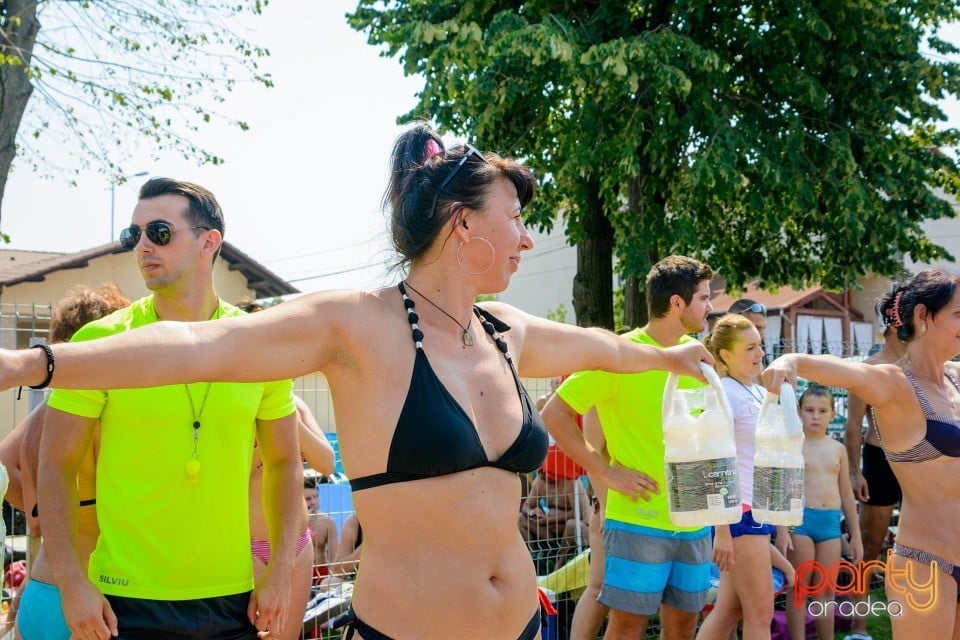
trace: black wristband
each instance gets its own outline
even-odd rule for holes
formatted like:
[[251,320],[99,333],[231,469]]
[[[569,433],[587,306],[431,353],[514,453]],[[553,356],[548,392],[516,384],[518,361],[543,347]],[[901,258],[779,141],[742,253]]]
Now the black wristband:
[[52,380],[55,367],[55,362],[52,350],[47,344],[35,344],[30,347],[43,349],[46,357],[46,370],[47,374],[45,379],[41,384],[34,386],[30,386],[29,388],[38,390],[46,388]]

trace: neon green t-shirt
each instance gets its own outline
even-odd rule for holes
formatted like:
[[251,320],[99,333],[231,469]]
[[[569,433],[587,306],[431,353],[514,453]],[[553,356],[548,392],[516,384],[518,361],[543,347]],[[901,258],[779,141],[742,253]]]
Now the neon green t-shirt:
[[[624,494],[614,490],[608,491],[605,517],[618,521],[670,531],[695,531],[701,528],[676,527],[669,519],[664,464],[665,455],[662,426],[662,399],[668,372],[653,370],[634,374],[618,374],[601,371],[584,371],[573,374],[558,387],[557,394],[578,413],[583,414],[595,406],[602,426],[608,451],[613,461],[627,468],[645,473],[655,480],[660,488],[660,494],[651,494],[651,499],[634,501]],[[636,329],[621,336],[635,342],[663,348],[642,329]],[[680,377],[679,388],[696,388],[703,385],[693,378]],[[684,336],[679,343],[694,341],[692,337]]]
[[[277,420],[295,412],[291,380],[262,383],[201,383],[103,391],[53,390],[48,406],[76,415],[101,419],[101,439],[97,467],[97,514],[101,532],[89,564],[89,577],[104,594],[156,600],[181,600],[217,597],[247,592],[253,587],[249,526],[248,493],[256,420]],[[83,327],[74,336],[72,341],[85,341],[118,333],[157,321],[152,295]],[[195,417],[201,424],[196,445],[200,469],[194,480],[188,476],[187,463],[193,458]],[[239,315],[244,312],[221,301],[214,318]]]

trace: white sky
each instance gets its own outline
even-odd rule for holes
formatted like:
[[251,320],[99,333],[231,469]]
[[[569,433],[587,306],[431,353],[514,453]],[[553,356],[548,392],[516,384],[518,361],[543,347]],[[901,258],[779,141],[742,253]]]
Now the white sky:
[[[392,142],[401,130],[394,120],[413,107],[423,80],[403,77],[398,60],[379,57],[377,49],[366,44],[366,36],[349,28],[343,15],[356,8],[356,0],[324,0],[304,2],[271,2],[262,16],[249,22],[255,30],[248,38],[272,51],[265,65],[277,85],[271,90],[246,86],[235,93],[223,110],[250,123],[252,129],[246,133],[213,125],[200,131],[197,140],[227,160],[221,167],[199,167],[168,152],[159,162],[132,160],[124,165],[125,170],[188,179],[210,188],[224,207],[228,240],[282,277],[290,280],[325,274],[338,274],[293,283],[303,291],[345,287],[374,287],[385,283],[384,263],[392,258],[380,206]],[[110,240],[110,187],[106,178],[93,171],[80,175],[78,187],[67,187],[67,180],[40,180],[25,167],[10,174],[3,204],[3,229],[13,240],[6,248],[72,252],[100,245]],[[143,177],[116,188],[116,233],[128,223]],[[953,99],[948,106],[953,126],[960,126],[960,103]],[[960,42],[960,24],[941,34],[952,42]],[[55,158],[56,146],[52,140],[46,142]]]
[[[383,261],[391,259],[380,202],[386,182],[388,156],[395,137],[403,130],[395,124],[396,117],[414,107],[423,80],[404,78],[398,61],[380,57],[363,34],[349,28],[343,15],[357,7],[354,0],[323,0],[315,2],[270,2],[263,15],[248,22],[256,31],[246,35],[272,52],[265,65],[277,85],[271,89],[247,86],[234,93],[222,110],[250,123],[250,132],[213,125],[200,129],[198,139],[227,161],[220,167],[200,167],[169,152],[159,162],[131,160],[123,165],[128,174],[141,172],[191,180],[210,188],[224,209],[227,239],[280,276],[289,279],[375,265],[345,274],[295,283],[302,290],[375,286],[383,280]],[[110,240],[110,191],[108,179],[93,171],[81,175],[75,188],[63,181],[39,179],[25,166],[11,173],[3,203],[3,229],[13,240],[6,248],[72,252],[100,245]],[[138,188],[147,177],[138,177],[116,188],[116,231],[129,224]],[[46,144],[57,154],[52,140]]]

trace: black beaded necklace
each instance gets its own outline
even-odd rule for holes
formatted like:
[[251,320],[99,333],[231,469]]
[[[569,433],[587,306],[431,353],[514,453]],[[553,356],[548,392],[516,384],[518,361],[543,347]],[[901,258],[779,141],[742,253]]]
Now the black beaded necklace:
[[430,304],[456,323],[463,330],[462,339],[464,347],[473,346],[474,342],[469,330],[472,323],[472,316],[468,321],[466,327],[453,316],[417,289],[406,280],[400,284],[404,284]]
[[[473,311],[485,332],[492,338],[499,351],[501,351],[511,367],[513,367],[512,356],[506,343],[492,322],[486,318],[478,307],[474,306]],[[397,284],[403,298],[404,304],[408,314],[408,319],[413,327],[413,338],[418,349],[422,349],[422,342],[424,335],[417,325],[419,319],[415,311],[415,305],[414,301],[408,297],[405,290],[404,281]]]

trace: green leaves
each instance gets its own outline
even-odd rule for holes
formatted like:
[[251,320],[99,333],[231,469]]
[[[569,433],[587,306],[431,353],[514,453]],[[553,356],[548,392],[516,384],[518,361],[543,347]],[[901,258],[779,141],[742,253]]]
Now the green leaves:
[[[249,125],[200,104],[211,100],[222,104],[239,81],[273,87],[272,77],[259,69],[269,51],[247,40],[236,28],[235,20],[242,14],[259,15],[267,3],[262,0],[181,0],[175,3],[159,0],[105,0],[98,2],[43,2],[43,22],[34,42],[19,41],[21,25],[36,23],[35,5],[15,18],[0,20],[6,38],[23,57],[0,54],[0,74],[11,73],[11,67],[21,65],[34,90],[30,108],[26,109],[21,130],[31,132],[18,138],[18,158],[41,167],[45,159],[38,157],[30,140],[42,131],[63,141],[63,152],[76,156],[76,166],[97,165],[107,173],[120,173],[119,163],[131,137],[143,137],[158,149],[175,149],[185,157],[204,163],[219,163],[223,159],[191,141],[191,135],[203,125],[218,120],[246,130]],[[15,110],[4,112],[3,118],[13,118]],[[9,167],[0,165],[0,173],[6,174]],[[24,109],[29,92],[22,97]]]
[[819,284],[843,289],[865,272],[898,273],[900,255],[923,261],[946,255],[920,231],[924,219],[954,215],[939,194],[960,195],[960,173],[955,159],[932,149],[957,147],[960,132],[942,128],[943,114],[933,100],[960,93],[960,65],[942,56],[959,52],[956,44],[926,37],[946,21],[960,18],[952,2],[897,3],[872,1],[730,4],[696,1],[683,3],[550,1],[515,3],[500,1],[410,0],[406,2],[360,1],[349,21],[403,63],[406,73],[422,73],[426,81],[418,106],[403,118],[429,116],[443,127],[491,149],[521,157],[541,178],[541,188],[526,217],[544,228],[562,215],[572,243],[584,238],[584,212],[598,205],[613,226],[619,270],[643,277],[652,262],[674,251],[704,257],[735,287],[756,276],[770,286]]

